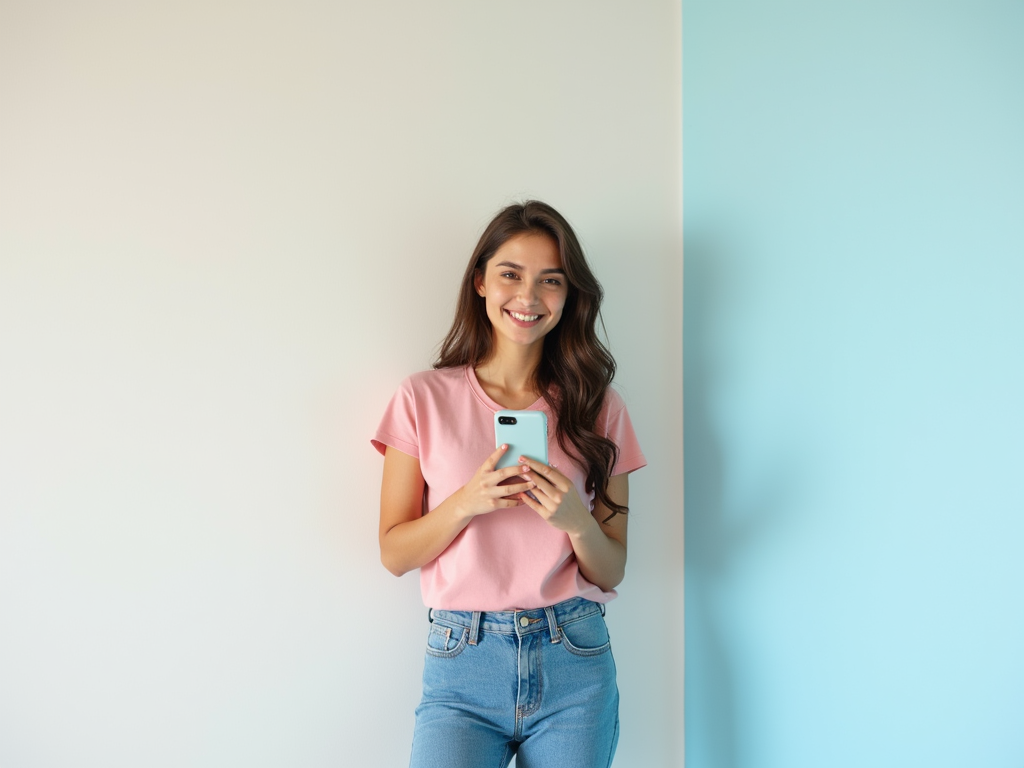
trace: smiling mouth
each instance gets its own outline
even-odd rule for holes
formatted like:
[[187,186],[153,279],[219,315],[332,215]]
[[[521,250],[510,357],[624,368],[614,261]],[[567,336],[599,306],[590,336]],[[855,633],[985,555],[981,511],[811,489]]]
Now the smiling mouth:
[[507,309],[505,311],[514,320],[521,324],[532,324],[538,321],[543,316],[539,314],[531,314],[515,312]]

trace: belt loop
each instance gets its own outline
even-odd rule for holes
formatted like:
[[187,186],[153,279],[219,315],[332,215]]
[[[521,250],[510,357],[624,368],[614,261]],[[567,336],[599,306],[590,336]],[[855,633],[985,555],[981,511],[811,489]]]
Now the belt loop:
[[547,619],[549,631],[551,639],[551,643],[559,643],[560,639],[554,611],[552,606],[548,606],[543,609]]
[[474,611],[472,614],[471,624],[468,642],[469,645],[477,645],[481,615],[481,611]]
[[598,603],[599,610],[603,618],[606,614],[606,605],[603,603]]
[[432,608],[428,608],[428,621],[429,623],[433,623],[432,612]]

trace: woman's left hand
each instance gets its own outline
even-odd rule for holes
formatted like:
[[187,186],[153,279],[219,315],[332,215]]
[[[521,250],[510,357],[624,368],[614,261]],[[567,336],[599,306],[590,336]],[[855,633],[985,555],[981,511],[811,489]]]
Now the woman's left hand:
[[517,495],[520,500],[536,512],[550,524],[556,528],[572,535],[582,534],[594,521],[590,511],[582,501],[574,484],[555,468],[522,456],[519,458],[524,478],[532,481],[537,485],[531,492],[535,498],[531,498],[526,491]]

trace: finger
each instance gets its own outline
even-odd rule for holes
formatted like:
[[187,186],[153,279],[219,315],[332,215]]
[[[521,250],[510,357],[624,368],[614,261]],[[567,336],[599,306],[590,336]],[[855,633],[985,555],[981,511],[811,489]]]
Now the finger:
[[534,489],[535,485],[531,482],[518,484],[501,486],[496,486],[490,490],[493,495],[509,498],[521,493]]
[[567,478],[555,469],[547,465],[524,456],[520,456],[519,459],[521,466],[528,466],[536,472],[537,474],[546,478],[554,485],[563,491],[568,490],[569,482]]
[[522,493],[517,497],[520,499],[521,503],[529,507],[541,515],[546,517],[550,510],[540,502],[532,498],[527,493]]
[[486,471],[493,471],[497,463],[508,448],[508,444],[502,444],[486,459],[481,468]]
[[515,499],[507,499],[503,497],[498,499],[494,499],[490,509],[482,514],[487,514],[502,509],[511,508],[522,505],[517,496]]
[[517,476],[530,474],[530,468],[524,465],[514,465],[496,471],[497,481],[503,481],[509,478]]
[[526,493],[518,493],[512,496],[504,497],[501,498],[512,500],[514,506],[519,506],[523,504],[523,498],[526,497]]
[[511,497],[498,497],[490,499],[490,509],[487,511],[493,511],[497,509],[512,508],[521,504],[518,495]]
[[[533,503],[529,505],[536,511],[542,512],[547,515],[553,513],[558,510],[559,504],[551,495],[549,490],[542,488],[540,484],[535,484],[530,493],[530,498]],[[552,488],[549,483],[544,482],[548,489]],[[535,478],[540,476],[535,475]],[[526,494],[519,494],[523,496]]]
[[562,494],[566,494],[572,483],[559,471],[539,462],[528,460],[530,463],[535,465],[535,471],[530,473],[535,482],[541,482],[550,483],[548,493],[552,493],[557,488]]
[[539,472],[531,472],[531,479],[536,485],[538,490],[539,490],[547,496],[552,496],[559,492],[564,493],[556,484],[551,482]]

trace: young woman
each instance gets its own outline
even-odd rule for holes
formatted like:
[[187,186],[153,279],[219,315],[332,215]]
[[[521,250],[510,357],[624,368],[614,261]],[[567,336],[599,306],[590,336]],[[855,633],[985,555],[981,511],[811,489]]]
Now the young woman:
[[[385,457],[381,497],[380,542],[382,563],[396,576],[420,568],[423,600],[430,609],[421,705],[417,708],[411,764],[414,768],[506,766],[515,754],[519,768],[594,768],[611,764],[618,736],[618,696],[604,610],[625,573],[628,473],[646,465],[624,404],[611,387],[615,362],[595,333],[603,293],[568,222],[548,204],[530,201],[504,208],[485,229],[462,280],[455,320],[432,370],[411,375],[392,398],[372,443]],[[508,446],[494,449],[494,412],[504,409],[545,411],[549,424],[549,465],[521,456],[516,466],[494,469]]]

